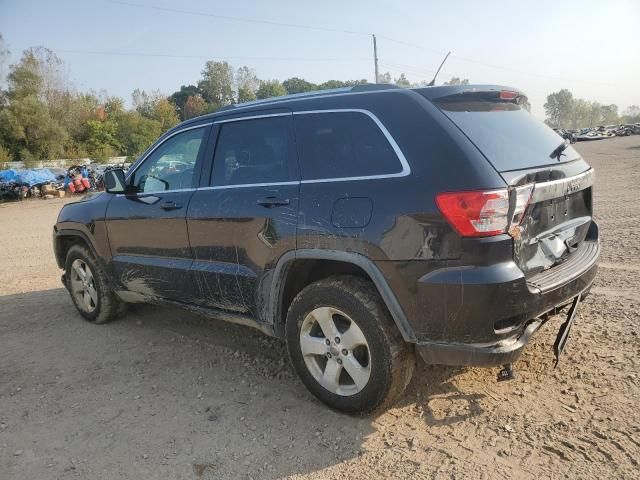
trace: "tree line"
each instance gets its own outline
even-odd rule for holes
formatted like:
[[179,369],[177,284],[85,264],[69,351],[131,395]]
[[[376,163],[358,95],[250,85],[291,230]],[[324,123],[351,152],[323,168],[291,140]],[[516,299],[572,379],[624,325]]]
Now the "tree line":
[[546,123],[555,128],[576,129],[603,125],[640,122],[640,106],[632,105],[625,110],[621,116],[618,112],[618,106],[614,104],[604,105],[597,102],[574,97],[568,89],[563,89],[548,95],[544,108],[546,116]]
[[[137,157],[165,131],[181,121],[218,110],[232,104],[290,94],[352,86],[367,83],[365,79],[349,80],[331,80],[317,84],[298,77],[292,77],[281,82],[274,79],[260,79],[252,68],[245,66],[235,69],[227,62],[207,61],[197,82],[183,87],[169,95],[137,89],[132,92],[132,107],[126,109],[124,99],[103,92],[79,92],[72,87],[67,77],[65,63],[52,51],[43,47],[34,47],[24,51],[18,62],[9,66],[4,87],[0,89],[0,164],[14,160],[22,160],[27,164],[46,159],[69,158],[91,158],[101,161],[113,156]],[[583,124],[582,100],[573,98],[566,89],[549,96],[545,106],[549,124],[562,126]],[[617,107],[608,110],[601,105],[585,125],[608,122],[617,116]],[[395,80],[387,71],[378,78],[381,83],[394,83],[402,87],[422,86],[427,83],[411,84],[403,73]],[[8,53],[0,36],[0,86],[5,75],[5,66]],[[469,80],[454,77],[444,84],[468,84]]]

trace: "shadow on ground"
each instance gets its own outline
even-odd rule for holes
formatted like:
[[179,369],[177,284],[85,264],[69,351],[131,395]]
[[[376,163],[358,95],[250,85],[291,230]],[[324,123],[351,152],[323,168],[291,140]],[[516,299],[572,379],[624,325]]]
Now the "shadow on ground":
[[[333,412],[314,399],[300,383],[287,362],[285,344],[249,328],[213,321],[173,308],[138,305],[132,307],[125,317],[109,325],[92,325],[79,318],[64,288],[0,297],[0,376],[0,411],[7,428],[0,433],[7,444],[0,456],[5,469],[17,476],[30,472],[34,477],[70,473],[99,477],[113,467],[124,475],[158,475],[179,478],[231,478],[241,475],[270,478],[313,472],[362,455],[362,445],[377,428],[375,417],[355,418]],[[457,423],[482,412],[477,395],[463,394],[450,381],[460,370],[419,365],[409,391],[399,406],[412,405],[422,411],[426,426]],[[442,418],[437,402],[446,402],[450,411]],[[9,452],[29,450],[27,455],[13,456]]]

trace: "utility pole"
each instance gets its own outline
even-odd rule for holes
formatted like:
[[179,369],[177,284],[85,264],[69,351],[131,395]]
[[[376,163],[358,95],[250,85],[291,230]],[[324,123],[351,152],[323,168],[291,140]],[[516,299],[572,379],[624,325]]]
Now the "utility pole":
[[379,83],[379,73],[378,66],[377,47],[376,38],[375,34],[372,34],[373,40],[374,57],[375,75],[375,84]]

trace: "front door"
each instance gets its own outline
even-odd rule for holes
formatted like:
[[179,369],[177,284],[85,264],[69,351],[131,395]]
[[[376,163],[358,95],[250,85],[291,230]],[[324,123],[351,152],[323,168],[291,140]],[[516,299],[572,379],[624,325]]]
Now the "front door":
[[187,208],[195,190],[205,139],[210,127],[200,126],[179,131],[168,137],[157,145],[127,178],[128,184],[134,187],[134,193],[114,196],[107,207],[106,222],[114,270],[121,287],[131,294],[140,295],[147,300],[163,298],[188,302],[194,293],[189,272],[193,258],[189,242],[186,220]]
[[259,295],[270,279],[277,260],[284,252],[295,249],[295,242],[299,189],[299,177],[297,159],[293,138],[292,113],[278,113],[247,119],[238,118],[217,122],[213,132],[216,142],[211,179],[207,186],[196,191],[189,206],[187,221],[191,245],[194,253],[193,277],[200,296],[199,302],[206,306],[248,314],[260,320],[266,320],[264,299]]

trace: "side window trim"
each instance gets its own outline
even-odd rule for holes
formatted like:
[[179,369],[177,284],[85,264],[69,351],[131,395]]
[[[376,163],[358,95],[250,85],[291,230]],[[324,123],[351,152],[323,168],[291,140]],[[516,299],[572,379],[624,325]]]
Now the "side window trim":
[[[209,137],[208,132],[213,122],[208,122],[180,129],[173,132],[169,135],[163,138],[150,147],[146,153],[142,156],[126,174],[125,181],[129,183],[135,173],[149,158],[159,147],[175,136],[184,132],[200,128],[206,129],[205,130],[202,143],[199,148],[195,171],[202,164],[207,142]],[[157,192],[147,192],[150,194],[168,193],[186,191],[193,191],[198,188],[194,186],[195,187],[176,189],[164,190]],[[139,195],[144,195],[144,192],[140,192]],[[198,183],[196,178],[194,183]]]
[[411,169],[407,160],[399,146],[391,134],[375,114],[368,110],[362,109],[326,109],[322,110],[315,110],[299,111],[293,112],[294,116],[298,115],[321,114],[332,113],[353,112],[363,114],[369,117],[377,126],[391,146],[402,167],[402,171],[394,173],[345,177],[326,178],[302,180],[300,183],[304,184],[353,181],[404,177],[410,175]]

